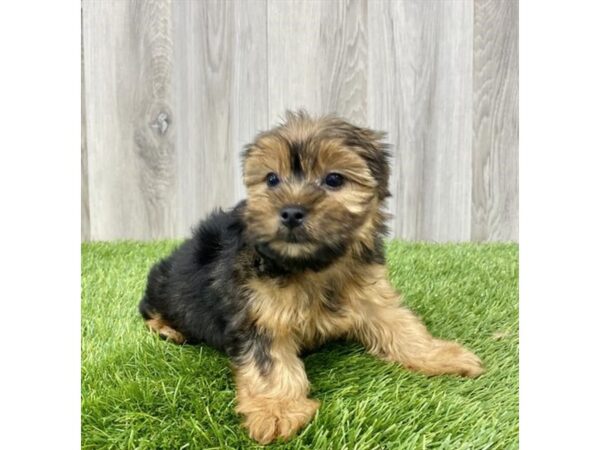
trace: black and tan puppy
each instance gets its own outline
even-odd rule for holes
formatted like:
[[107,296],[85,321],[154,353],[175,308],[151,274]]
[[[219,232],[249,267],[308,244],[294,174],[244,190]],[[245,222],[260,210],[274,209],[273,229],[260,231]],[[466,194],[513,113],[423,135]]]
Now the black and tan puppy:
[[473,377],[483,372],[479,358],[458,344],[433,338],[416,316],[400,304],[401,300],[387,279],[382,240],[385,231],[383,201],[388,196],[389,156],[382,141],[383,134],[354,126],[334,116],[316,119],[301,112],[287,114],[285,123],[259,135],[243,154],[244,179],[248,196],[230,212],[215,212],[201,224],[193,236],[169,257],[156,264],[150,271],[146,293],[140,305],[140,310],[149,327],[174,342],[205,343],[223,351],[231,357],[237,385],[237,411],[242,414],[251,437],[261,443],[291,436],[311,419],[320,404],[309,397],[309,382],[299,355],[302,350],[317,346],[327,340],[344,337],[360,341],[372,354],[428,375],[455,374]]

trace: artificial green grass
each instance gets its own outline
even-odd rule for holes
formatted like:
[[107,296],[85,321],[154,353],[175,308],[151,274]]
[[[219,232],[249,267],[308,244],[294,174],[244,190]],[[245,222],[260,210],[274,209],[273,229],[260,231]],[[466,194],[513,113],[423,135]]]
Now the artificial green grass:
[[[404,295],[406,304],[419,314],[434,335],[462,342],[480,356],[488,371],[476,380],[447,376],[429,378],[373,358],[355,343],[332,342],[304,358],[306,369],[312,384],[311,396],[322,401],[317,416],[298,436],[286,443],[277,442],[270,447],[297,449],[510,449],[518,448],[518,247],[514,244],[411,244],[394,241],[388,245],[387,258],[392,282]],[[247,437],[234,410],[234,385],[227,358],[206,346],[179,346],[163,341],[147,331],[137,312],[137,304],[142,295],[148,269],[158,258],[168,254],[177,242],[130,243],[88,243],[82,245],[82,448],[196,449],[223,448],[235,449],[260,447]]]

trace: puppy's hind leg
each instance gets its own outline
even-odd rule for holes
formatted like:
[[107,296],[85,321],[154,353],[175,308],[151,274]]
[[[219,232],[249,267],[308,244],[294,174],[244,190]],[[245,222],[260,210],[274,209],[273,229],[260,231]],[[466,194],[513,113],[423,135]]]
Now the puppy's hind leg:
[[145,320],[145,322],[149,329],[159,334],[163,339],[171,341],[177,344],[183,344],[186,340],[185,336],[181,333],[173,328],[164,320],[160,314],[152,310],[145,297],[140,304],[139,309],[141,314]]

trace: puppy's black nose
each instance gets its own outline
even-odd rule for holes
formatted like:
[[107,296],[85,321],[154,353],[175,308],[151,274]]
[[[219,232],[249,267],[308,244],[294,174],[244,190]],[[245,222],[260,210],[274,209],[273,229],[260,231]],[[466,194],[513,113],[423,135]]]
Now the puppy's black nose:
[[305,218],[306,214],[306,209],[301,206],[296,205],[292,205],[283,207],[280,212],[281,223],[287,227],[291,229],[298,226],[302,224]]

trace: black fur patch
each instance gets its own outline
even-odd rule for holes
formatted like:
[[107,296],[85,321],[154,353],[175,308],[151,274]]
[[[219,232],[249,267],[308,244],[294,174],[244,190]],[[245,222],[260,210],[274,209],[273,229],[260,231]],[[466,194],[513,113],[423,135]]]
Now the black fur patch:
[[270,350],[272,339],[263,332],[261,332],[254,326],[252,326],[235,335],[235,341],[230,344],[230,348],[229,355],[232,357],[234,364],[241,365],[245,358],[251,357],[254,361],[259,370],[262,375],[267,375],[273,363]]
[[291,165],[293,175],[298,179],[303,179],[304,175],[301,164],[300,155],[303,150],[302,144],[297,142],[293,142],[289,144],[290,158],[290,167]]
[[262,258],[262,264],[264,269],[262,274],[272,277],[284,276],[300,272],[306,270],[311,270],[315,272],[321,271],[329,266],[337,259],[346,253],[347,247],[344,243],[336,244],[323,245],[315,252],[302,257],[291,258],[280,255],[266,243],[256,245],[256,250]]
[[377,264],[385,264],[385,253],[383,239],[379,237],[375,239],[374,248],[370,248],[364,245],[361,246],[361,250],[357,258],[363,263],[368,264],[376,263]]
[[170,326],[183,334],[189,343],[204,342],[220,350],[229,352],[236,349],[226,349],[227,343],[240,341],[234,335],[239,332],[232,324],[245,322],[241,312],[244,303],[243,292],[239,291],[238,287],[247,275],[249,270],[239,257],[244,252],[245,244],[242,236],[244,228],[240,213],[243,203],[230,212],[217,211],[211,214],[198,228],[191,239],[185,242],[167,258],[156,264],[149,273],[145,295],[140,305],[140,310],[145,318],[151,312],[157,312]]

